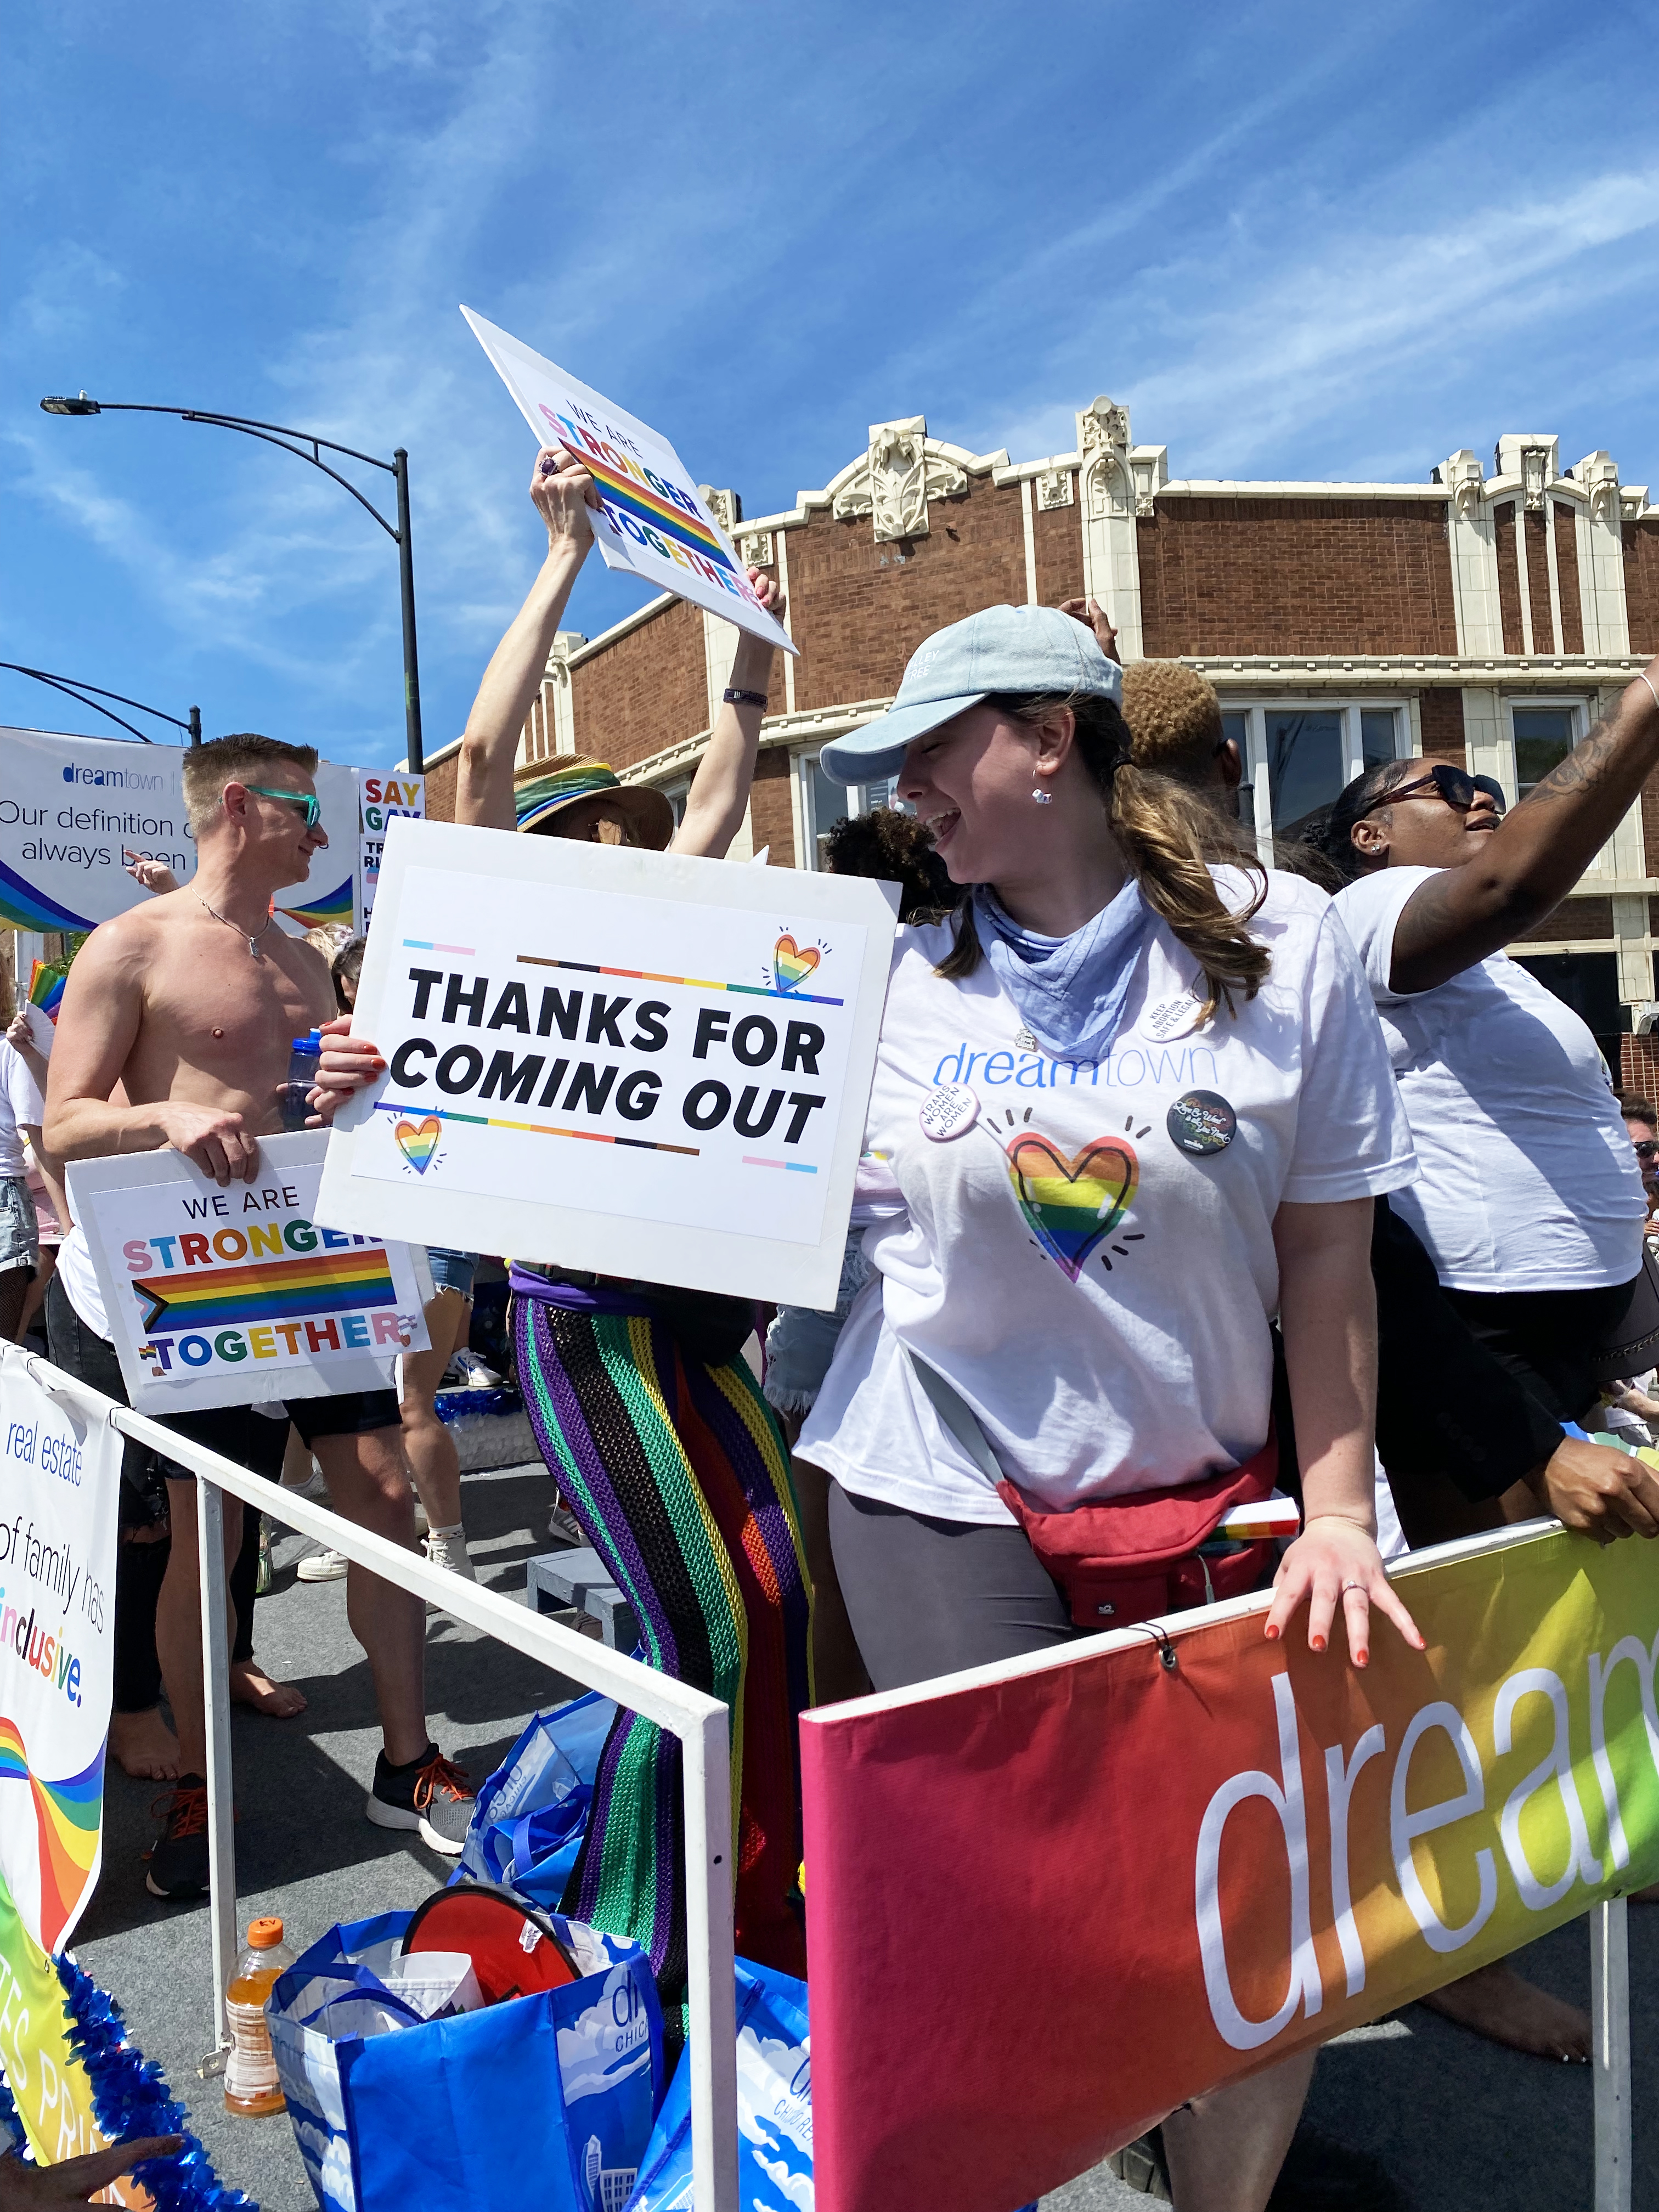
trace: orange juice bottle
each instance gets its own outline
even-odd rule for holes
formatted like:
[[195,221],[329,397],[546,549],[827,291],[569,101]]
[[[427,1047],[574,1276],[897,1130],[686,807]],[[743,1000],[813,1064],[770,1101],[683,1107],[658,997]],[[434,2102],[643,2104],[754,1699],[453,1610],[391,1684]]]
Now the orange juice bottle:
[[253,1919],[248,1929],[248,1947],[241,1954],[227,1991],[226,2011],[234,2045],[227,2058],[224,2079],[224,2105],[229,2112],[245,2118],[280,2113],[285,2106],[264,2013],[265,2001],[277,1978],[295,1961],[295,1954],[283,1942],[283,1924],[279,1917]]

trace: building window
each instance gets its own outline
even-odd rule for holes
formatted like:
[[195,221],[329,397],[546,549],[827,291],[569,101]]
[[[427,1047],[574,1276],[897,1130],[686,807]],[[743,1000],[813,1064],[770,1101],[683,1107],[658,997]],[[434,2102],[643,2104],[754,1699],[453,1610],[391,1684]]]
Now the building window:
[[1512,705],[1510,710],[1516,768],[1516,799],[1525,799],[1565,757],[1577,742],[1579,709],[1573,702]]
[[1312,814],[1332,803],[1348,782],[1367,769],[1409,753],[1409,720],[1402,705],[1337,702],[1223,707],[1223,732],[1237,743],[1245,771],[1239,800],[1242,818],[1254,821],[1261,857],[1270,859],[1274,838],[1294,842]]
[[890,777],[863,785],[842,786],[823,773],[816,753],[798,755],[797,771],[800,779],[809,866],[817,871],[822,865],[823,842],[837,820],[889,805],[906,812],[914,811],[895,793],[895,778]]
[[1515,956],[1517,963],[1577,1014],[1591,1031],[1610,1071],[1620,1067],[1620,1036],[1632,1030],[1632,1008],[1620,1000],[1618,955],[1610,952]]
[[677,829],[683,824],[685,807],[692,778],[688,775],[681,776],[661,787],[662,793],[669,801]]

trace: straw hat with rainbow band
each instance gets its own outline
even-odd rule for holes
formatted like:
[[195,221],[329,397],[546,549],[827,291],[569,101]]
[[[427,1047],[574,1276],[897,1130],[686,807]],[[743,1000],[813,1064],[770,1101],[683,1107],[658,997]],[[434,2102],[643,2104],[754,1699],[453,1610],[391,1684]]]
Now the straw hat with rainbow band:
[[578,756],[564,757],[556,765],[545,760],[523,763],[514,772],[514,790],[516,830],[524,834],[558,834],[557,817],[562,811],[586,799],[603,797],[628,825],[636,843],[648,849],[665,850],[674,833],[675,823],[670,802],[662,793],[644,786],[623,786],[609,764]]

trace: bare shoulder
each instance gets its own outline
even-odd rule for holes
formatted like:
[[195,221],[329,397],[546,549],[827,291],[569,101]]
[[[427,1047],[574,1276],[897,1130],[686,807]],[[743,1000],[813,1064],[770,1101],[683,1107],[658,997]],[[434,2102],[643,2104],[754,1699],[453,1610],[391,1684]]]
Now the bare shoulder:
[[70,971],[69,988],[72,988],[76,976],[112,983],[125,975],[138,976],[155,963],[166,941],[167,916],[161,911],[183,895],[173,892],[132,909],[96,927],[77,954]]

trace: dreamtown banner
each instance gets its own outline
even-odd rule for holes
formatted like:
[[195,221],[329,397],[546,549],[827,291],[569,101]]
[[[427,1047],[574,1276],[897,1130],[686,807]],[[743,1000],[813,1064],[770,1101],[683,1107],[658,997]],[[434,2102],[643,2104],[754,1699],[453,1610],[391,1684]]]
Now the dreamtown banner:
[[53,2160],[100,2147],[90,2080],[70,2051],[63,1988],[51,1954],[64,1948],[96,1882],[100,1861],[105,1744],[111,1708],[120,1435],[43,1386],[24,1352],[6,1346],[0,1355],[0,2067],[37,2156]]
[[[125,872],[129,860],[139,857],[161,860],[182,884],[195,872],[196,848],[184,809],[181,747],[0,727],[6,774],[0,794],[0,923],[28,932],[86,932],[150,897]],[[331,846],[317,854],[308,880],[278,891],[276,906],[292,930],[303,931],[325,921],[352,925],[359,908],[359,805],[356,770],[321,762],[314,780]]]
[[1388,2013],[1659,1875],[1659,1578],[1650,1547],[1632,1539],[1607,1547],[1561,1531],[1480,1540],[1402,1566],[1394,1578],[1428,1642],[1419,1656],[1379,1620],[1367,1670],[1349,1667],[1340,1620],[1326,1655],[1309,1653],[1304,1613],[1281,1644],[1262,1639],[1266,1597],[1209,1624],[1121,1632],[1049,1655],[810,1713],[802,1718],[817,2212],[906,2212],[921,2202],[994,2212],[1057,2189],[1193,2095]]

